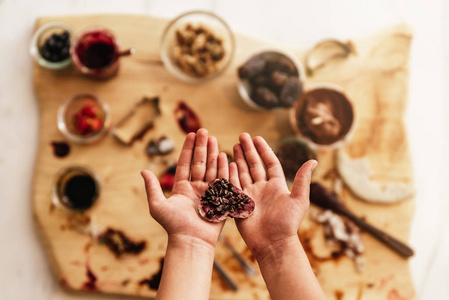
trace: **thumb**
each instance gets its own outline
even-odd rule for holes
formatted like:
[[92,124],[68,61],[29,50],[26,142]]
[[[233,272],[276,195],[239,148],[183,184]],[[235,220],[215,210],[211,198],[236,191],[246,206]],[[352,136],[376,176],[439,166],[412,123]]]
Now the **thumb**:
[[150,212],[152,207],[165,198],[158,179],[157,178],[154,174],[154,173],[148,170],[143,170],[142,172],[141,170],[141,175],[144,179],[148,202],[149,204],[150,210]]
[[297,172],[292,186],[291,197],[296,198],[308,199],[309,197],[311,178],[313,170],[315,169],[318,163],[316,160],[309,160],[301,166]]

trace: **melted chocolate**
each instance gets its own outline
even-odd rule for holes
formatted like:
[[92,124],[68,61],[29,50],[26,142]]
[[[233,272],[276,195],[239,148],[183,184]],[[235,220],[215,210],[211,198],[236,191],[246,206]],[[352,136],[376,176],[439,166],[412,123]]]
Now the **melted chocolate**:
[[93,178],[87,175],[76,175],[68,180],[64,187],[63,194],[64,196],[62,202],[67,206],[75,209],[84,210],[90,208],[93,204],[95,200],[97,193],[97,187]]
[[160,284],[161,279],[162,275],[164,262],[164,258],[163,257],[160,261],[160,270],[150,278],[148,279],[144,279],[139,282],[139,285],[147,285],[150,289],[157,290]]
[[54,141],[50,143],[53,148],[53,152],[56,157],[62,158],[68,155],[70,151],[70,145],[65,142],[58,142]]
[[133,254],[138,254],[143,251],[146,246],[146,241],[134,242],[129,238],[121,231],[108,228],[104,234],[100,238],[111,251],[119,258],[122,254],[128,253]]
[[[303,94],[298,101],[298,108],[296,114],[296,118],[297,126],[303,135],[309,138],[314,142],[321,145],[327,145],[332,144],[344,138],[351,128],[354,118],[352,106],[344,94],[334,90],[323,88],[315,89]],[[316,130],[312,128],[313,124],[306,122],[307,118],[308,108],[309,106],[317,103],[318,102],[322,102],[328,104],[334,118],[338,121],[340,128],[336,135],[331,135],[324,130],[322,134],[318,135]]]

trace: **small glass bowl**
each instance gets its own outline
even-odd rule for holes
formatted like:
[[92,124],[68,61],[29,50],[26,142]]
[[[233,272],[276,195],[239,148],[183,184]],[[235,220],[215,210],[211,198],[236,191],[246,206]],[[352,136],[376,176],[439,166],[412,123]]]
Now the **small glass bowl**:
[[[253,57],[259,55],[264,58],[279,57],[285,57],[289,59],[295,66],[297,70],[298,75],[298,79],[300,83],[301,89],[303,89],[305,78],[305,73],[304,68],[302,64],[296,56],[292,53],[283,49],[270,47],[268,48],[262,48],[256,51],[247,58],[241,65]],[[267,110],[283,108],[289,108],[283,106],[265,107],[255,102],[250,96],[251,91],[252,87],[248,79],[243,79],[239,77],[238,80],[238,91],[240,96],[245,103],[251,108],[255,110],[263,111]]]
[[[161,39],[160,48],[160,55],[166,69],[177,78],[183,81],[191,83],[198,83],[203,82],[218,76],[220,74],[227,68],[232,60],[235,50],[235,43],[233,34],[229,26],[223,19],[211,12],[197,10],[199,11],[191,11],[180,15],[171,21],[166,27]],[[224,57],[217,62],[217,69],[209,74],[204,76],[199,77],[182,70],[175,60],[174,53],[177,41],[176,31],[189,24],[196,26],[203,26],[211,31],[216,37],[221,38],[224,51]]]
[[[81,213],[91,208],[98,201],[101,186],[98,178],[94,171],[87,167],[83,166],[70,166],[64,168],[57,173],[52,189],[52,201],[54,205],[68,212]],[[66,194],[72,193],[72,200],[69,195]],[[79,203],[73,203],[74,199]]]
[[[103,137],[110,127],[110,119],[109,106],[102,101],[97,97],[91,94],[77,94],[59,107],[57,118],[57,122],[58,128],[62,134],[66,136],[70,141],[78,143],[92,143]],[[92,107],[95,113],[94,117],[89,116],[89,109],[84,109],[87,107]],[[83,124],[79,124],[81,123],[80,119],[84,119]],[[97,119],[100,121],[94,121],[91,119]]]
[[53,62],[46,59],[42,56],[40,52],[40,48],[51,35],[56,33],[57,34],[67,31],[69,33],[71,45],[73,42],[74,32],[73,28],[69,25],[65,23],[61,22],[49,22],[39,28],[34,34],[30,44],[30,52],[31,56],[35,59],[38,64],[46,68],[56,70],[65,68],[71,65],[71,59],[69,54],[66,59],[57,62]]
[[[354,107],[342,88],[336,84],[330,83],[317,83],[310,86],[294,104],[294,106],[290,108],[289,115],[289,120],[292,128],[298,136],[303,137],[312,149],[321,150],[331,150],[336,149],[344,145],[353,135],[356,125],[356,119]],[[310,92],[321,89],[333,91],[342,96],[340,99],[340,103],[334,103],[334,105],[340,105],[345,112],[341,114],[337,118],[340,122],[344,120],[349,120],[349,124],[345,124],[342,135],[336,140],[330,143],[323,143],[317,142],[316,138],[305,133],[301,129],[298,123],[302,121],[298,116],[299,112],[303,107],[303,103],[306,96],[310,93]]]
[[[105,79],[112,77],[119,71],[119,61],[121,56],[119,48],[120,44],[115,35],[112,31],[106,28],[98,26],[90,26],[78,35],[73,41],[70,50],[70,55],[73,64],[76,70],[83,74],[94,78]],[[79,53],[83,47],[83,51],[87,52],[89,47],[96,44],[108,45],[113,51],[110,62],[106,65],[97,68],[85,66],[81,58]],[[89,55],[94,55],[98,58],[97,50]],[[129,53],[133,53],[134,49],[132,49]],[[100,48],[104,51],[104,48]]]

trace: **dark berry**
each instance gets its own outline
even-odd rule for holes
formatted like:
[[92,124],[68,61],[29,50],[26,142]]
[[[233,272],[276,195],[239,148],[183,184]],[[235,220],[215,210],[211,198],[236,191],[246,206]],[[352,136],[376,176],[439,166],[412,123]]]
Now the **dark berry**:
[[51,62],[57,62],[62,61],[69,57],[69,50],[70,44],[69,33],[66,31],[59,34],[55,33],[45,40],[44,44],[39,48],[40,53],[42,57]]

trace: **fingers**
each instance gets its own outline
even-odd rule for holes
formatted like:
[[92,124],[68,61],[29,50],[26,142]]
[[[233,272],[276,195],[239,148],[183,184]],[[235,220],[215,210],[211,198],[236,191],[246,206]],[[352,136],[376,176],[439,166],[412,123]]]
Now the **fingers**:
[[223,153],[223,152],[218,155],[218,178],[224,178],[227,180],[229,180],[229,166],[228,159],[226,153]]
[[303,164],[296,174],[292,187],[291,193],[291,197],[294,198],[309,199],[310,185],[312,173],[317,165],[317,161],[313,160],[310,160]]
[[197,131],[195,143],[193,153],[193,159],[191,169],[191,181],[203,181],[205,178],[207,158],[208,135],[208,131],[206,129],[202,128]]
[[205,179],[206,182],[210,182],[214,181],[217,177],[217,170],[219,166],[218,159],[217,159],[219,151],[218,150],[218,145],[217,140],[215,137],[211,136],[208,138],[207,149],[207,161]]
[[196,135],[195,133],[189,133],[186,137],[178,160],[177,165],[175,177],[175,182],[182,180],[189,180],[191,171],[191,166],[193,151],[195,145]]
[[276,155],[268,144],[263,138],[258,136],[259,137],[255,137],[253,141],[256,149],[262,160],[267,170],[267,174],[269,179],[274,178],[284,178],[284,173],[281,165],[279,160]]
[[152,172],[147,170],[142,170],[141,175],[143,178],[145,183],[145,187],[150,210],[150,213],[152,208],[165,198],[158,179],[157,178]]
[[244,154],[245,159],[249,169],[249,172],[254,182],[262,181],[267,179],[265,170],[261,160],[253,142],[250,135],[247,133],[242,133],[239,137],[240,144]]
[[238,173],[239,180],[242,188],[245,188],[252,184],[253,182],[243,151],[243,150],[240,144],[236,144],[233,148],[235,164],[237,165]]
[[233,184],[235,186],[239,188],[241,188],[240,180],[239,179],[238,168],[236,163],[235,162],[231,162],[229,165],[229,182]]

